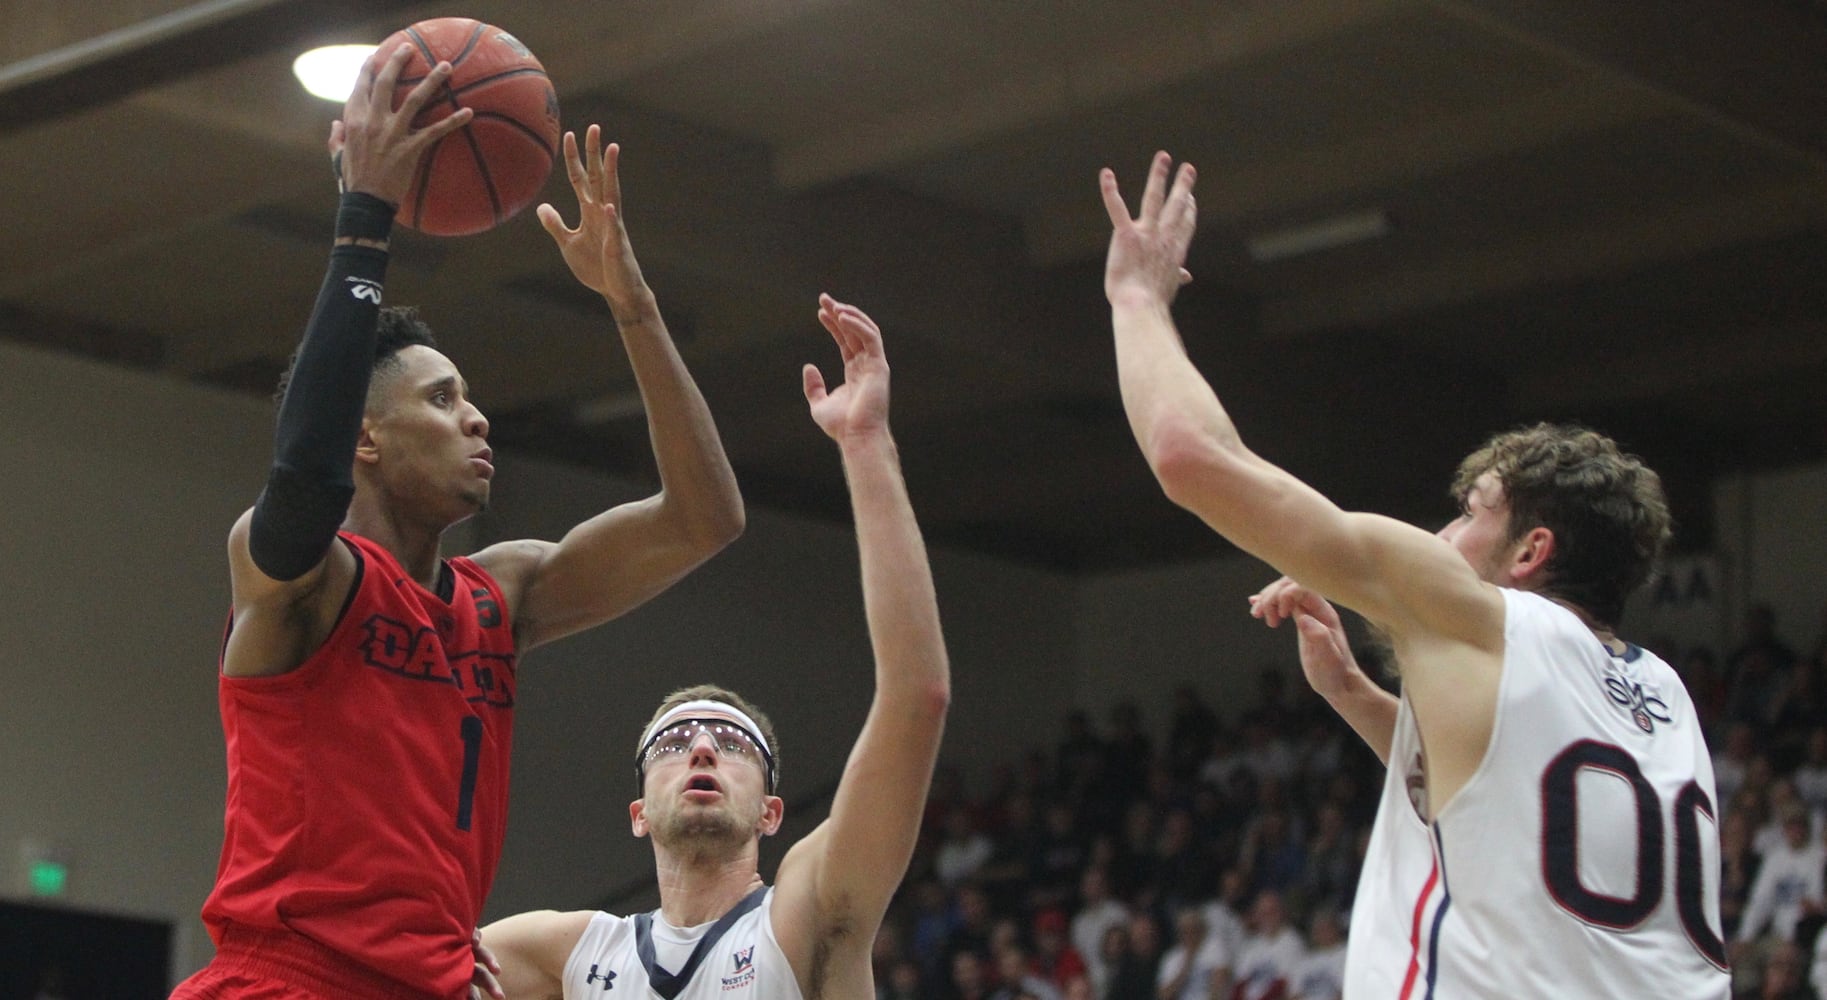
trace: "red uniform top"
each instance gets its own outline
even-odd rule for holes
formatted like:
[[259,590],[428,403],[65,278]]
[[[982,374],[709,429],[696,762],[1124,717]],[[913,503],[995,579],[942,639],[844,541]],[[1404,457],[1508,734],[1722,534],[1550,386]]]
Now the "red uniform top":
[[215,887],[202,912],[215,942],[234,927],[294,932],[418,991],[445,998],[465,994],[473,969],[471,937],[497,867],[505,826],[517,656],[503,598],[495,579],[468,558],[451,558],[452,600],[445,602],[413,581],[388,551],[366,538],[340,533],[357,557],[357,578],[347,605],[323,646],[290,673],[269,677],[220,677],[219,700],[227,746],[228,782],[224,845]]

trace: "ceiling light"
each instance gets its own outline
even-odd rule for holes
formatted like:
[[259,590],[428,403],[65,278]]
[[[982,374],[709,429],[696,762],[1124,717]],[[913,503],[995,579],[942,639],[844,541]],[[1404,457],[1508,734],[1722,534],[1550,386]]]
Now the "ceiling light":
[[339,103],[346,101],[354,86],[363,65],[377,47],[373,45],[344,44],[319,47],[308,51],[297,57],[293,64],[293,71],[306,90],[314,96]]
[[1308,224],[1279,229],[1247,239],[1246,246],[1251,257],[1258,262],[1269,262],[1386,236],[1392,231],[1388,214],[1380,208],[1345,214]]

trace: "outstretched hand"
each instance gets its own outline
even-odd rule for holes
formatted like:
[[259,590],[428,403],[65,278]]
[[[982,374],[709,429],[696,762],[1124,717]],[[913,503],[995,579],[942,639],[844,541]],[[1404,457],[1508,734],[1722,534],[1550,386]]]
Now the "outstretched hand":
[[431,125],[414,129],[412,122],[436,92],[443,88],[452,71],[450,63],[441,61],[410,91],[397,110],[391,106],[399,76],[414,51],[409,43],[403,43],[385,56],[377,51],[363,66],[355,86],[345,104],[342,119],[333,122],[327,145],[344,191],[365,192],[397,207],[411,188],[414,173],[427,152],[443,138],[469,123],[474,111],[463,107]]
[[648,292],[623,222],[619,166],[620,146],[614,142],[603,148],[600,126],[592,124],[587,130],[584,151],[581,157],[575,132],[566,131],[562,143],[567,174],[580,208],[577,227],[566,227],[556,207],[544,202],[536,210],[539,221],[554,240],[575,277],[588,288],[604,296],[619,319],[638,306]]
[[1184,265],[1198,215],[1192,192],[1197,173],[1191,163],[1182,163],[1170,191],[1167,182],[1173,159],[1165,152],[1157,152],[1153,158],[1137,216],[1132,219],[1118,189],[1114,172],[1107,167],[1100,172],[1100,191],[1114,229],[1107,253],[1105,284],[1107,297],[1114,303],[1121,297],[1139,295],[1164,303],[1171,303],[1179,287],[1193,279]]
[[805,365],[802,372],[803,387],[813,419],[824,432],[840,443],[886,429],[888,421],[889,372],[879,327],[862,309],[836,300],[827,294],[820,296],[818,318],[837,343],[844,363],[844,382],[829,390],[821,372],[814,364]]
[[1368,682],[1353,655],[1336,609],[1316,593],[1284,575],[1250,598],[1251,614],[1275,629],[1285,620],[1292,620],[1297,628],[1300,663],[1309,684],[1316,692],[1329,699],[1345,694],[1354,689],[1360,680]]

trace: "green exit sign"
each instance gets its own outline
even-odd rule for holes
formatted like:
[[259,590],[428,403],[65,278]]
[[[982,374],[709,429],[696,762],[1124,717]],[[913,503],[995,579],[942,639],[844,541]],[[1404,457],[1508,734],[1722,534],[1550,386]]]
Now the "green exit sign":
[[67,887],[68,869],[63,863],[46,860],[38,860],[31,863],[30,872],[30,883],[34,894],[38,896],[61,896]]

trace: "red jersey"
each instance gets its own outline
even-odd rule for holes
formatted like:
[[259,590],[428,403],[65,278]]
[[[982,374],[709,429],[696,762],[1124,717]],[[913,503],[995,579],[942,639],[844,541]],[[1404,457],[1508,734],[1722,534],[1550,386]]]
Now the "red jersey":
[[235,929],[284,931],[303,936],[418,992],[439,997],[464,996],[473,968],[471,937],[496,870],[505,830],[516,657],[503,595],[494,579],[468,558],[451,558],[452,599],[447,603],[412,580],[388,551],[366,538],[340,533],[357,557],[357,578],[347,605],[323,646],[292,672],[272,677],[219,677],[219,700],[227,746],[228,784],[224,845],[215,887],[202,912],[216,944]]

